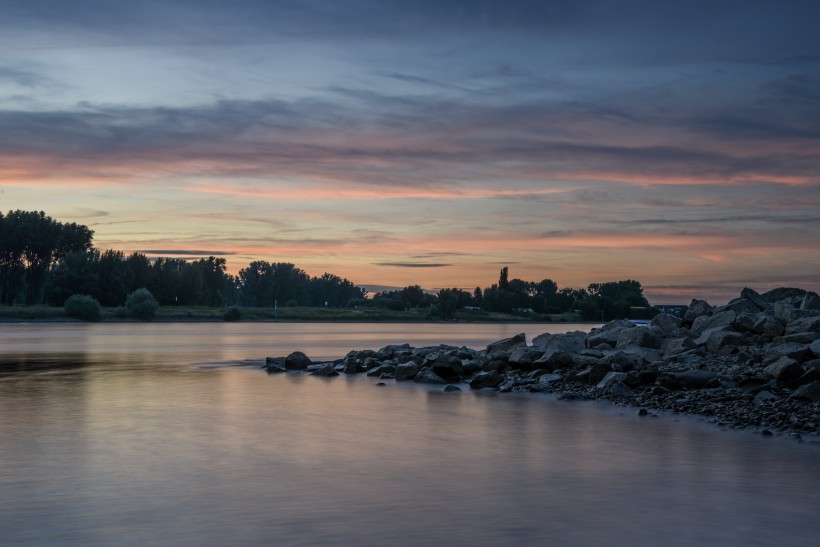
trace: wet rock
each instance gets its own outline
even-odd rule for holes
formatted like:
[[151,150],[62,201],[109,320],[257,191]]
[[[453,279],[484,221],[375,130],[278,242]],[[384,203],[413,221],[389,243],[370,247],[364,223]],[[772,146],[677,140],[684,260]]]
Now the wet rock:
[[284,365],[287,370],[305,370],[312,362],[303,352],[295,351],[287,356],[284,361]]
[[381,377],[386,374],[395,375],[395,373],[397,366],[392,364],[383,364],[367,371],[367,376],[372,377]]
[[263,367],[265,371],[269,374],[284,372],[288,371],[285,366],[285,358],[281,357],[267,357],[265,364]]
[[488,371],[477,374],[476,376],[469,384],[472,389],[495,388],[499,386],[504,380],[504,376],[497,372],[493,371]]
[[802,386],[797,389],[791,394],[790,398],[796,400],[816,403],[820,402],[820,381],[816,381]]
[[449,384],[444,387],[443,391],[447,392],[462,391],[460,390],[462,389],[457,386],[450,384]]
[[309,373],[312,375],[324,377],[332,377],[337,376],[340,374],[336,371],[333,363],[324,363],[317,368],[313,370]]
[[432,363],[431,368],[434,374],[442,378],[449,383],[457,382],[460,381],[464,373],[461,359],[452,355],[439,356],[440,357]]
[[526,346],[526,337],[523,332],[512,337],[499,340],[489,344],[487,347],[486,352],[487,357],[490,358],[498,354],[506,352],[511,352],[521,346]]
[[397,366],[394,374],[397,381],[406,381],[413,380],[419,370],[419,365],[412,361],[407,362]]
[[438,384],[446,384],[447,382],[442,378],[429,369],[426,368],[419,371],[414,377],[413,381],[417,383]]
[[712,315],[714,308],[705,301],[701,300],[693,299],[689,305],[683,319],[683,323],[690,326],[699,317]]
[[784,356],[768,366],[764,369],[764,373],[769,377],[781,382],[785,382],[798,378],[804,374],[804,369],[797,361],[789,357]]

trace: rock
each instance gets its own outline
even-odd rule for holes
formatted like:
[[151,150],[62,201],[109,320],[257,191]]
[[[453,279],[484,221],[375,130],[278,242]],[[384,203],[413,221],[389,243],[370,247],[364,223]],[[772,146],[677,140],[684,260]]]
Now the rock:
[[445,355],[440,357],[432,363],[431,369],[434,374],[442,378],[449,383],[460,381],[464,372],[461,360],[458,357]]
[[781,398],[768,391],[764,390],[759,392],[754,396],[754,400],[757,401],[778,400]]
[[535,337],[532,341],[533,347],[541,349],[545,351],[550,350],[558,350],[572,354],[581,352],[586,348],[585,341],[587,333],[580,331],[575,331],[562,334],[552,334],[546,333]]
[[785,329],[780,334],[784,333],[788,335],[809,332],[820,332],[820,316],[816,317],[809,317],[798,319],[789,323]]
[[444,387],[443,391],[447,392],[462,391],[460,390],[462,389],[457,386],[450,384],[449,384]]
[[304,370],[313,363],[303,352],[297,351],[287,355],[284,361],[285,368],[288,370]]
[[712,315],[713,311],[713,307],[708,304],[708,302],[701,300],[693,299],[690,304],[684,316],[683,321],[684,324],[691,325],[699,317]]
[[758,319],[753,328],[755,333],[764,335],[773,338],[777,336],[781,336],[785,331],[783,324],[776,318],[772,315],[767,314],[759,318]]
[[807,292],[804,297],[800,305],[800,308],[803,309],[820,310],[820,297],[817,293],[811,292]]
[[598,363],[587,367],[569,376],[570,380],[591,385],[596,385],[613,369],[609,364],[603,363]]
[[286,372],[287,370],[285,367],[285,358],[281,357],[267,357],[265,364],[263,367],[265,371],[269,374],[275,373]]
[[386,383],[384,382],[379,382],[375,385],[377,386],[381,386],[379,387],[386,386]]
[[817,341],[812,342],[809,347],[811,352],[817,357],[820,358],[820,340],[815,340]]
[[542,354],[542,356],[531,364],[531,369],[547,370],[552,371],[572,365],[573,361],[572,356],[566,352],[559,350],[548,350]]
[[749,288],[744,288],[741,292],[741,297],[752,302],[760,310],[765,310],[770,309],[773,307],[771,302],[768,301],[755,291]]
[[810,360],[813,356],[813,352],[809,348],[811,347],[807,344],[789,343],[777,345],[770,348],[764,355],[766,361],[773,362],[783,357],[788,357],[800,363]]
[[795,360],[789,357],[784,356],[768,366],[764,369],[764,373],[768,376],[782,382],[796,379],[803,375],[805,372],[802,366]]
[[397,366],[394,374],[397,381],[406,381],[413,380],[419,370],[419,365],[412,361],[401,364]]
[[429,369],[426,368],[419,371],[414,377],[413,381],[417,383],[440,384],[446,384],[447,382],[442,378]]
[[682,319],[665,313],[661,313],[653,318],[650,324],[653,327],[659,329],[666,337],[673,336],[682,326]]
[[657,381],[661,386],[671,390],[686,389],[701,389],[709,387],[719,387],[719,381],[718,376],[714,373],[702,370],[686,370],[688,371],[666,373],[660,374]]
[[635,346],[647,348],[660,348],[662,338],[652,327],[637,327],[639,328],[625,329],[620,331],[615,348],[621,348],[629,346]]
[[644,417],[648,415],[649,414],[647,409],[643,408],[640,408],[637,413],[638,415],[639,416]]
[[778,287],[760,295],[761,298],[766,301],[773,304],[780,301],[787,300],[797,297],[801,298],[805,296],[806,292],[805,290],[794,288]]
[[738,315],[733,311],[727,310],[708,316],[700,316],[692,323],[691,330],[699,335],[707,330],[721,327],[726,328],[730,327]]
[[784,335],[776,338],[772,340],[773,345],[780,345],[788,343],[794,343],[812,345],[816,340],[820,340],[820,332],[801,332],[799,333]]
[[743,335],[730,331],[714,331],[709,336],[706,343],[706,346],[708,350],[714,353],[718,353],[723,348],[727,346],[735,347],[743,345],[746,343],[746,339]]
[[521,346],[526,346],[526,337],[523,332],[512,337],[493,342],[487,346],[486,355],[489,358],[498,353],[509,352]]
[[544,355],[544,350],[536,347],[520,346],[514,350],[508,359],[509,364],[514,367],[530,370],[532,363],[536,361]]
[[337,376],[340,374],[336,371],[333,363],[325,363],[320,367],[314,370],[309,374],[323,377],[330,377]]
[[612,386],[617,383],[621,383],[627,379],[628,374],[623,372],[617,372],[611,371],[606,374],[602,379],[596,386],[599,389],[606,389]]
[[732,324],[732,327],[739,332],[750,333],[755,333],[755,326],[759,318],[757,314],[748,313],[744,312],[745,313],[739,313]]
[[395,375],[396,369],[396,365],[388,364],[383,364],[367,371],[367,376],[372,377],[381,377],[385,374]]
[[504,380],[504,376],[497,372],[493,371],[488,371],[477,374],[476,376],[469,384],[472,389],[495,388],[499,386]]
[[669,340],[663,345],[664,355],[667,357],[677,355],[686,351],[696,348],[697,346],[691,338],[677,338]]
[[743,313],[757,313],[763,309],[756,305],[748,299],[740,298],[736,298],[727,303],[726,305],[719,308],[720,311],[732,311],[738,314]]
[[629,396],[634,395],[634,391],[623,383],[618,382],[612,385],[608,389],[609,393],[613,395],[624,396]]
[[814,381],[814,382],[801,386],[792,393],[789,399],[795,399],[795,400],[812,402],[816,403],[820,402],[820,381]]

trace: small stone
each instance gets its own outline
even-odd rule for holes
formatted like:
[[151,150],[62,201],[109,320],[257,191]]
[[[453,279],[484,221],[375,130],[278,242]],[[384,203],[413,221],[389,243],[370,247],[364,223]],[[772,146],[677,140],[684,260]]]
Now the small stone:
[[773,434],[770,430],[766,429],[765,429],[761,431],[761,435],[766,437],[773,436]]
[[449,384],[445,386],[443,390],[446,392],[461,391],[461,390],[462,389],[457,386],[450,384]]
[[648,415],[648,410],[644,408],[640,408],[637,415],[643,417]]
[[386,386],[386,383],[384,382],[379,382],[375,385],[378,386]]

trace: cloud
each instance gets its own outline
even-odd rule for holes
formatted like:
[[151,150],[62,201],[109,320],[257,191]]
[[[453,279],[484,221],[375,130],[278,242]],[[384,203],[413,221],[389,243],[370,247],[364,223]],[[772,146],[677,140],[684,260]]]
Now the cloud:
[[410,262],[412,263],[404,262],[378,262],[372,264],[379,266],[385,266],[407,268],[435,268],[448,267],[452,264],[440,263],[420,263]]
[[236,254],[235,252],[227,251],[214,251],[200,250],[178,249],[146,249],[140,251],[147,255],[170,256],[231,256]]

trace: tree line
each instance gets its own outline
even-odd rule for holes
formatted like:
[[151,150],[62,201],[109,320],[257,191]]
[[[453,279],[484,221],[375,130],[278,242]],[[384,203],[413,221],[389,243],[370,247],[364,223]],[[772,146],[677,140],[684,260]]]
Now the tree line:
[[633,280],[591,284],[584,289],[560,288],[550,278],[535,282],[509,278],[509,268],[502,268],[497,283],[467,291],[459,288],[446,288],[434,293],[423,290],[419,284],[400,289],[377,292],[368,298],[368,290],[329,272],[313,278],[292,263],[253,261],[235,276],[226,273],[226,259],[212,256],[195,260],[172,258],[150,258],[139,252],[128,254],[115,250],[100,251],[93,246],[93,231],[81,224],[57,222],[44,213],[15,210],[0,216],[0,304],[11,305],[17,303],[62,306],[72,295],[88,295],[107,307],[123,306],[128,295],[139,289],[147,289],[161,306],[242,306],[263,307],[286,306],[317,306],[340,307],[367,306],[385,307],[395,310],[426,309],[431,317],[453,318],[457,310],[471,308],[494,312],[550,314],[579,313],[584,320],[605,320],[628,317],[635,308],[649,308],[640,283]]

